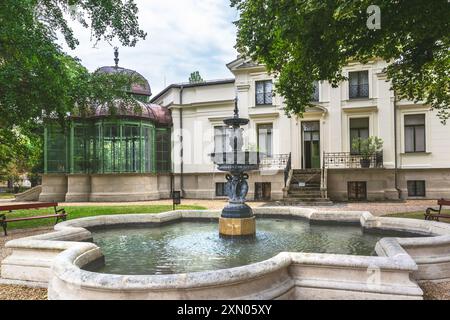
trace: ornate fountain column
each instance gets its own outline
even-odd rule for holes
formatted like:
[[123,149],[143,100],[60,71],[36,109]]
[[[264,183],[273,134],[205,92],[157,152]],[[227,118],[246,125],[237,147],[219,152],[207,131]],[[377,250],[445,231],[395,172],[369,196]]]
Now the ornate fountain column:
[[226,193],[229,198],[229,202],[223,210],[219,223],[219,231],[222,236],[254,236],[256,232],[256,227],[255,218],[251,209],[245,202],[249,187],[247,181],[249,176],[245,172],[259,169],[260,159],[259,152],[255,152],[243,151],[243,132],[242,125],[247,125],[249,121],[248,119],[239,118],[239,112],[236,98],[234,117],[224,120],[224,123],[228,126],[229,130],[231,152],[213,153],[211,156],[213,160],[218,166],[218,170],[229,172],[226,176],[227,181],[225,189]]

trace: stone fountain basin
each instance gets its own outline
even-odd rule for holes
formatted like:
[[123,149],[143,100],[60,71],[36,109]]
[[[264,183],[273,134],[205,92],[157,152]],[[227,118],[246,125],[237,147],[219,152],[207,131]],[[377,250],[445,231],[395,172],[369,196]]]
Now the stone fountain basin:
[[10,241],[5,246],[13,251],[2,263],[1,278],[39,283],[48,286],[48,299],[422,299],[423,293],[416,282],[428,280],[435,281],[450,280],[450,225],[437,222],[371,216],[370,212],[323,212],[313,209],[290,207],[254,208],[256,216],[269,217],[304,218],[316,223],[347,223],[358,224],[366,230],[409,232],[429,236],[424,238],[383,238],[376,245],[377,257],[330,254],[302,253],[283,252],[268,260],[240,267],[213,271],[168,275],[146,275],[128,276],[105,274],[86,271],[80,268],[103,258],[100,248],[89,242],[93,237],[88,229],[121,227],[139,224],[161,224],[189,219],[219,219],[220,211],[175,211],[158,214],[134,214],[111,216],[99,216],[67,221],[54,226],[56,232]]

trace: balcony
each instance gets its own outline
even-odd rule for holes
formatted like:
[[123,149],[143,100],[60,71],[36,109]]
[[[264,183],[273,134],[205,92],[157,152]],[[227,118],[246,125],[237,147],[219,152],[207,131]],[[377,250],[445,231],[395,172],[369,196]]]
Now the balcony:
[[383,153],[382,151],[372,155],[369,159],[364,159],[361,155],[353,154],[349,152],[324,153],[324,158],[323,162],[324,168],[331,169],[342,169],[365,168],[383,168]]

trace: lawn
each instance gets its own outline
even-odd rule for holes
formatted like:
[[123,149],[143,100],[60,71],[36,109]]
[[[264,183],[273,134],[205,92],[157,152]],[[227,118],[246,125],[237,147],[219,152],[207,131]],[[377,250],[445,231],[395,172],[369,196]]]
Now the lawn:
[[[170,211],[172,210],[172,205],[137,205],[133,206],[63,206],[68,214],[68,220],[86,217],[104,215],[128,214],[143,213],[148,213],[153,214]],[[54,225],[55,220],[50,218],[48,219],[44,219],[16,222],[8,223],[8,230],[50,226]],[[25,217],[32,216],[54,214],[54,208],[47,208],[49,209],[31,210],[20,210],[10,213],[6,213],[6,217]],[[206,208],[200,206],[188,205],[181,205],[176,207],[177,210],[205,210]]]
[[14,198],[14,194],[8,193],[0,193],[0,199],[12,199]]
[[[407,218],[424,220],[424,211],[420,211],[416,212],[400,213],[399,213],[387,215],[388,217],[392,217]],[[440,222],[445,222],[450,223],[450,219],[440,219]],[[442,210],[442,213],[445,214],[450,214],[450,210]]]

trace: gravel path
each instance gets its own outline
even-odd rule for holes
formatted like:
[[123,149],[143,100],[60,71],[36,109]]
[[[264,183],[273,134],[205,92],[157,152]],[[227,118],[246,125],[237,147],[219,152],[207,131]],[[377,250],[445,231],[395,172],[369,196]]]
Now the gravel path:
[[[0,284],[0,300],[47,300],[47,289],[37,288],[33,288],[20,286],[8,285],[4,285]],[[4,247],[4,244],[8,241],[15,239],[49,232],[53,229],[46,227],[42,228],[19,230],[12,230],[8,231],[8,236],[6,237],[1,234],[0,237],[0,261],[10,254],[9,250]]]

